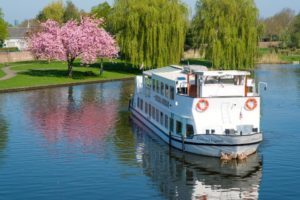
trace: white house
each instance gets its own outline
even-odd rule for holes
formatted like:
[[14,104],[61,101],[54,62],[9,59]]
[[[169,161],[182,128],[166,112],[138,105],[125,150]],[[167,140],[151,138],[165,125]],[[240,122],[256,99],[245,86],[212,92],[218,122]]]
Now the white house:
[[28,27],[9,27],[8,30],[9,35],[7,39],[4,42],[4,47],[8,48],[12,47],[16,47],[20,50],[26,50],[27,46],[26,36],[32,29]]

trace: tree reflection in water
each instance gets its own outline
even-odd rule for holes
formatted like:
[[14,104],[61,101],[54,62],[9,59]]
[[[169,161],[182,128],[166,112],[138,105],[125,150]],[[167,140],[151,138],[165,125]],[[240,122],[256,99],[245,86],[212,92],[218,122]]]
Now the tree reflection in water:
[[75,145],[74,150],[79,148],[85,152],[89,152],[98,153],[100,148],[104,149],[103,144],[105,137],[111,133],[117,118],[118,101],[115,99],[109,99],[109,100],[101,98],[101,95],[105,95],[106,89],[100,87],[100,92],[98,86],[89,86],[83,90],[73,91],[73,87],[71,87],[59,90],[49,89],[33,93],[29,99],[31,107],[30,118],[36,128],[46,139],[50,143],[54,143],[65,142],[69,145]]
[[0,112],[0,153],[5,149],[8,139],[7,133],[8,131],[8,125],[6,121]]
[[2,114],[2,108],[3,104],[1,100],[3,99],[0,96],[0,165],[2,160],[3,155],[3,151],[5,150],[8,140],[8,124],[3,115]]
[[166,197],[170,199],[258,199],[258,194],[262,173],[261,160],[257,154],[250,156],[247,160],[242,162],[234,161],[226,163],[222,162],[217,158],[213,158],[184,153],[175,149],[169,147],[158,138],[148,129],[136,120],[133,120],[133,131],[136,137],[141,139],[137,140],[136,157],[136,161],[144,168],[144,173],[152,179],[158,186],[161,193]]

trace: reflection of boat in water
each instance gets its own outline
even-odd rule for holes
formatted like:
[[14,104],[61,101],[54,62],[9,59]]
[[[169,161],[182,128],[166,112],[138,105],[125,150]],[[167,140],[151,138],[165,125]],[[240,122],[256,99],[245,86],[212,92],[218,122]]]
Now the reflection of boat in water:
[[248,159],[243,161],[233,160],[228,162],[224,162],[217,158],[201,156],[193,154],[189,154],[166,146],[153,132],[144,126],[137,120],[133,119],[133,131],[137,137],[136,159],[144,169],[144,173],[152,179],[158,186],[161,193],[166,197],[170,199],[258,199],[258,194],[259,186],[262,174],[261,167],[261,159],[257,154],[251,155]]

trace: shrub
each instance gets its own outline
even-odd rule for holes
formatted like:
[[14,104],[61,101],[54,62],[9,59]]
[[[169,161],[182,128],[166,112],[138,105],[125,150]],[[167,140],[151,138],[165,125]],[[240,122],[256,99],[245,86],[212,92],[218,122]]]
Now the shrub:
[[7,48],[0,48],[0,52],[16,52],[20,50],[16,47],[9,47]]

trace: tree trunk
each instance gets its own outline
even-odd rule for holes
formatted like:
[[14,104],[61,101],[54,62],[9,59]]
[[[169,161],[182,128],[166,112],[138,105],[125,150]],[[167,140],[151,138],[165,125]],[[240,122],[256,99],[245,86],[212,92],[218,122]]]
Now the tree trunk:
[[72,71],[73,63],[75,59],[76,58],[71,58],[67,60],[68,66],[68,76],[71,77],[72,77]]
[[73,62],[72,61],[68,61],[68,76],[71,77],[72,77],[72,66]]
[[102,76],[104,70],[103,67],[103,59],[101,59],[100,68],[100,76]]

